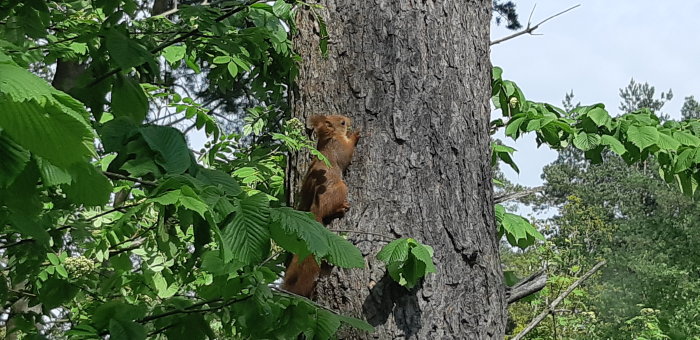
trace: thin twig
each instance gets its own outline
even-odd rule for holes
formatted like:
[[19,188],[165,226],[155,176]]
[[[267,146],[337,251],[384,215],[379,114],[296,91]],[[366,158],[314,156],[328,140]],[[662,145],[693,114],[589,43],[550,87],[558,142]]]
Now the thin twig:
[[138,202],[118,207],[102,212],[87,219],[85,220],[87,221],[91,221],[103,216],[104,216],[117,211],[121,211],[132,207],[137,206],[144,202],[145,201],[140,201]]
[[105,171],[105,172],[102,173],[109,178],[121,180],[125,180],[134,182],[150,186],[157,186],[156,182],[148,181],[140,180],[140,179],[115,173]]
[[272,286],[270,286],[271,289],[283,294],[286,295],[292,296],[304,300],[308,303],[318,308],[326,310],[338,316],[338,312],[334,310],[319,304],[316,302],[304,296],[288,291],[278,287]]
[[528,326],[515,336],[512,340],[520,340],[528,333],[533,329],[560,303],[577,287],[583,282],[591,276],[604,265],[607,261],[603,260],[599,262],[586,273],[577,280],[565,291],[560,295],[550,304],[534,319],[528,324]]
[[[535,25],[531,26],[528,20],[528,26],[523,30],[513,34],[497,40],[491,42],[490,45],[494,45],[514,38],[526,34],[532,34],[532,32],[536,30],[539,26],[552,19],[563,14],[572,10],[580,6],[582,6],[578,4],[558,13],[551,16],[541,21]],[[534,13],[534,6],[533,11]]]
[[394,237],[392,237],[384,234],[371,232],[362,231],[354,230],[334,229],[329,229],[330,231],[342,233],[355,233],[371,235],[378,236],[391,240],[397,239]]

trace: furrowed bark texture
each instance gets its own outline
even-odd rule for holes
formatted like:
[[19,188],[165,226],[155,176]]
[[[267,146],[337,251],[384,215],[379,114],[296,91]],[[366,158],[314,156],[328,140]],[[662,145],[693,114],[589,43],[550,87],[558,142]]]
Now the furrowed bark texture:
[[[335,0],[321,2],[325,9],[316,11],[326,20],[330,37],[328,58],[324,60],[319,51],[319,29],[310,10],[300,10],[295,46],[303,58],[293,99],[295,116],[303,119],[316,114],[340,114],[350,116],[362,134],[353,162],[345,177],[350,189],[349,197],[352,207],[347,216],[331,227],[381,233],[397,237],[412,237],[434,248],[438,273],[429,275],[420,287],[408,290],[393,282],[375,255],[387,241],[372,235],[350,233],[350,238],[365,254],[368,266],[364,269],[336,269],[318,288],[318,302],[342,313],[365,319],[378,328],[374,335],[345,328],[338,336],[347,339],[432,339],[502,339],[506,320],[504,291],[493,214],[488,124],[491,70],[489,59],[489,39],[490,1],[367,1]],[[290,169],[290,186],[296,190],[306,169],[306,157],[292,158]]]

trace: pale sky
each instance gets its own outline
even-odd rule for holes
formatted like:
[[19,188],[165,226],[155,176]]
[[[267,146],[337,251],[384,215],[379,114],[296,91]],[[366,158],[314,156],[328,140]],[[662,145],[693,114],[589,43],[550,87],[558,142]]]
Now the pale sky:
[[[544,34],[539,36],[526,35],[492,46],[491,57],[493,65],[504,68],[503,77],[516,82],[529,100],[551,103],[560,106],[566,92],[574,90],[575,101],[585,105],[602,102],[613,115],[619,113],[619,88],[625,87],[633,77],[639,83],[647,82],[655,87],[657,95],[672,88],[674,97],[662,110],[673,118],[680,118],[680,109],[686,96],[700,97],[700,39],[697,35],[697,16],[700,11],[700,1],[670,1],[634,0],[614,1],[592,0],[573,1],[565,0],[516,0],[517,12],[524,27],[533,5],[537,4],[532,20],[533,25],[550,16],[577,4],[581,6],[540,26],[534,33]],[[503,165],[507,176],[516,183],[532,186],[541,185],[541,168],[556,158],[556,152],[543,148],[537,149],[533,136],[514,142],[501,134],[499,138],[519,150],[513,156],[520,169],[520,176]],[[491,36],[494,40],[514,33],[493,23]]]

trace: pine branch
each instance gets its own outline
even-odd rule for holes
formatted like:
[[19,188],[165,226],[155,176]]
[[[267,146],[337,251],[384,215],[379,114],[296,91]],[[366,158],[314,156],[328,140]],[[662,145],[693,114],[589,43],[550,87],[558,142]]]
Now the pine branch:
[[[539,26],[552,19],[563,14],[572,10],[580,6],[582,6],[578,4],[558,13],[551,16],[541,21],[532,27],[529,18],[527,27],[523,30],[513,34],[497,40],[491,42],[490,45],[494,45],[517,37],[526,34],[532,34],[532,32],[536,30]],[[530,19],[532,16],[532,12],[534,12],[534,6],[533,10],[530,15]]]

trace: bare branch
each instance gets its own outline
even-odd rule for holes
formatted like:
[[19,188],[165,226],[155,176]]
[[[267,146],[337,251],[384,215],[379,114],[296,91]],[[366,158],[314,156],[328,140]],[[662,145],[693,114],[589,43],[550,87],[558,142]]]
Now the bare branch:
[[106,171],[102,173],[109,178],[114,179],[121,180],[125,180],[134,182],[149,186],[155,186],[158,185],[154,182],[141,180],[137,178],[127,176],[116,173],[108,172]]
[[507,303],[511,304],[520,300],[539,291],[545,287],[547,280],[547,275],[543,270],[539,270],[511,287],[507,288],[506,295]]
[[529,323],[527,327],[514,337],[512,340],[518,340],[523,339],[523,337],[533,329],[560,303],[577,287],[583,282],[591,276],[604,265],[607,261],[603,260],[599,262],[586,273],[572,284],[569,288],[560,295],[551,303],[534,319]]
[[372,235],[382,237],[389,240],[393,240],[397,238],[393,237],[384,234],[371,232],[360,231],[354,230],[334,229],[329,229],[330,231],[342,233],[354,233]]
[[[532,32],[536,30],[539,26],[552,19],[563,14],[572,10],[580,6],[580,4],[578,4],[558,13],[551,16],[541,21],[533,26],[531,26],[528,18],[528,26],[523,30],[513,34],[497,40],[491,42],[490,45],[494,45],[517,37],[526,34],[532,34]],[[533,11],[534,13],[534,6]],[[531,15],[532,17],[532,12]]]
[[494,203],[500,203],[518,199],[522,198],[541,191],[546,187],[543,186],[536,187],[517,192],[507,193],[500,194],[494,197]]

